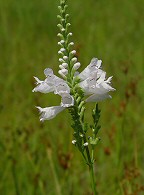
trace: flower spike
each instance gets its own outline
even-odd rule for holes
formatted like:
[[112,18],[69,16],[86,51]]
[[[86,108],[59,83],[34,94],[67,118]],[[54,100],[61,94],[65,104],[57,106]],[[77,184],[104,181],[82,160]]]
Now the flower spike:
[[[66,109],[70,112],[73,122],[72,127],[74,130],[72,143],[81,153],[86,163],[91,171],[92,179],[94,175],[93,166],[95,160],[94,157],[94,150],[100,139],[97,135],[100,129],[100,125],[98,124],[100,116],[100,111],[97,103],[92,112],[93,124],[89,125],[85,120],[85,113],[86,109],[85,104],[91,102],[98,102],[112,97],[108,93],[115,90],[111,85],[112,76],[107,78],[106,77],[106,72],[102,68],[102,61],[97,58],[92,58],[88,66],[81,72],[78,71],[81,65],[76,54],[76,51],[74,47],[74,42],[71,40],[73,33],[68,31],[71,25],[68,20],[69,20],[69,14],[67,14],[67,9],[66,0],[60,0],[60,6],[58,6],[59,12],[60,12],[58,16],[59,22],[58,24],[59,32],[57,35],[60,40],[58,41],[59,51],[58,49],[59,63],[59,68],[58,72],[60,77],[56,76],[51,68],[46,68],[44,71],[45,79],[41,80],[36,77],[34,77],[36,81],[36,87],[32,91],[34,92],[49,93],[51,92],[61,97],[61,103],[57,106],[52,106],[43,108],[36,106],[40,113],[40,121],[50,120],[57,116],[59,113]],[[94,178],[93,181],[93,194],[97,195],[95,187]],[[87,136],[87,132],[91,127],[91,136]],[[92,152],[90,155],[90,151]]]

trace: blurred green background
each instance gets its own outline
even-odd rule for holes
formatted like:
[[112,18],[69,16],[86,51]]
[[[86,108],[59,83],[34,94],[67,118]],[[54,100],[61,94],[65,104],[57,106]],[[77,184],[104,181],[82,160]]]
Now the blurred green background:
[[[40,124],[38,113],[35,104],[43,107],[47,106],[58,105],[60,101],[59,97],[51,94],[43,94],[31,92],[34,87],[34,75],[44,80],[43,70],[47,67],[53,68],[56,75],[58,70],[58,39],[56,35],[58,32],[57,26],[58,0],[0,0],[0,113],[0,195],[92,195],[91,191],[89,174],[86,166],[82,158],[76,148],[71,144],[72,136],[72,130],[70,127],[70,117],[67,111],[65,111],[52,120]],[[81,69],[87,66],[93,56],[103,60],[103,66],[109,76],[113,75],[113,86],[117,91],[111,94],[113,98],[100,103],[99,105],[102,110],[100,122],[102,126],[100,134],[101,142],[97,147],[95,154],[96,162],[95,172],[97,180],[97,187],[100,195],[144,195],[144,189],[144,111],[144,103],[143,99],[144,93],[144,27],[143,23],[144,19],[144,0],[110,0],[82,0],[72,1],[68,0],[69,10],[71,18],[73,37],[79,60],[82,65]],[[91,110],[95,104],[91,103],[87,105],[87,112],[86,117],[88,121],[91,117]]]

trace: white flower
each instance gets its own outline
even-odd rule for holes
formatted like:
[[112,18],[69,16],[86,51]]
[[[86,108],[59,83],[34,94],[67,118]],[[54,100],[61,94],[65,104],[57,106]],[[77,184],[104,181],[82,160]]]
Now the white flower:
[[116,90],[110,86],[110,83],[112,79],[112,77],[109,77],[106,81],[106,72],[102,71],[104,70],[99,69],[101,66],[101,62],[103,61],[96,59],[98,58],[93,58],[90,64],[77,76],[84,81],[79,83],[79,85],[83,90],[85,95],[90,95],[86,100],[86,102],[96,102],[101,101],[107,98],[111,98],[111,97],[108,93],[108,92]]
[[[110,78],[106,79],[106,72],[105,72],[101,69],[101,65],[102,61],[97,59],[98,58],[93,58],[88,66],[80,73],[77,71],[75,72],[74,77],[78,76],[79,77],[81,81],[79,85],[82,89],[84,92],[85,96],[88,96],[85,101],[86,102],[96,102],[101,101],[107,98],[111,98],[111,97],[108,93],[108,92],[116,90],[110,86],[111,81],[113,77],[108,77]],[[44,93],[54,92],[54,94],[57,94],[61,96],[61,102],[59,106],[46,107],[46,108],[37,107],[39,110],[41,114],[40,119],[41,121],[53,119],[57,114],[65,109],[74,105],[74,98],[70,93],[70,88],[65,80],[60,78],[55,75],[54,74],[52,69],[48,68],[44,69],[44,73],[46,77],[44,81],[39,80],[37,77],[34,77],[36,81],[37,86],[33,89],[33,93],[38,91]],[[68,63],[64,63],[64,58],[66,61],[67,57],[68,56],[63,56],[65,57],[59,59],[62,63],[63,64],[59,65],[60,69],[58,72],[62,77],[66,79],[66,75],[68,74],[68,70],[66,68],[68,67]],[[78,62],[76,57],[75,57],[70,60],[74,63],[73,65],[73,69],[76,70],[80,67],[80,63]],[[87,146],[88,144],[87,142],[82,145]],[[74,49],[71,53],[75,54],[75,50]],[[63,47],[60,51],[62,52],[64,51]]]
[[39,110],[41,114],[40,119],[40,121],[49,120],[53,118],[60,112],[64,110],[66,108],[59,106],[55,106],[51,107],[47,107],[45,108],[37,107]]
[[[46,79],[43,81],[40,80],[36,77],[34,77],[36,81],[37,86],[33,89],[33,92],[37,92],[38,91],[44,93],[55,92],[53,93],[57,94],[61,96],[61,102],[60,106],[47,107],[45,108],[37,107],[39,110],[41,114],[40,119],[40,121],[49,120],[53,118],[60,112],[65,109],[65,108],[70,107],[74,105],[74,99],[70,94],[70,89],[68,85],[65,80],[64,80],[60,78],[55,75],[54,74],[52,69],[47,68],[47,69],[44,70],[44,75],[45,73]],[[61,70],[63,74],[68,70],[64,68]]]
[[79,74],[79,78],[82,80],[84,80],[88,78],[93,72],[97,71],[97,74],[100,74],[102,70],[100,69],[102,61],[97,59],[98,58],[93,58],[88,66]]
[[53,74],[53,73],[52,69],[50,69],[48,68],[44,70],[44,75],[45,73],[46,79],[43,81],[40,80],[36,77],[34,77],[36,81],[37,86],[31,91],[33,92],[37,92],[46,93],[53,92],[55,89],[55,85],[57,85],[59,83],[67,83],[62,79],[60,78]]

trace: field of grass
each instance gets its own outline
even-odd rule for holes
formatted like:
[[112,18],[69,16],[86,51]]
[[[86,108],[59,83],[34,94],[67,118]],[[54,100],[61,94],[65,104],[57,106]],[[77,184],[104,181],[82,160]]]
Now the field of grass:
[[[42,123],[39,120],[38,112],[34,105],[44,106],[59,105],[60,97],[50,94],[31,93],[34,86],[34,75],[44,80],[43,70],[47,67],[53,68],[57,75],[58,67],[58,37],[55,35],[58,33],[57,24],[57,11],[58,0],[0,0],[0,7],[0,116],[0,195],[92,195],[91,191],[89,174],[86,166],[82,158],[76,148],[71,144],[72,136],[72,130],[70,126],[71,119],[66,110],[50,121]],[[82,65],[81,69],[87,66],[93,56],[103,60],[103,66],[109,76],[113,75],[113,86],[117,90],[111,94],[113,98],[100,103],[99,106],[102,109],[100,122],[102,127],[100,133],[101,141],[96,150],[95,155],[96,160],[95,167],[95,171],[97,183],[97,188],[100,195],[144,195],[144,189],[144,103],[143,99],[144,93],[144,27],[143,23],[144,19],[144,1],[140,0],[113,0],[109,1],[103,0],[82,0],[72,1],[68,1],[69,6],[70,18],[72,25],[73,38],[79,59]],[[88,121],[91,116],[91,110],[95,104],[91,103],[87,105],[87,112],[86,117]]]

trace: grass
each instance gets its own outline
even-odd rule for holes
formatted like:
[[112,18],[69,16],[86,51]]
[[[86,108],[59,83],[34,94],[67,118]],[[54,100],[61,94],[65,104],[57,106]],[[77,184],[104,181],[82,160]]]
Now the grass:
[[[34,86],[33,74],[42,79],[44,78],[43,72],[44,68],[49,67],[53,68],[57,73],[58,69],[57,43],[58,39],[56,35],[58,31],[56,18],[58,1],[48,0],[35,1],[29,0],[6,0],[0,2],[0,87],[1,91],[0,104],[0,194],[5,195],[60,195],[81,194],[86,195],[91,194],[90,184],[88,171],[82,159],[71,143],[72,137],[72,130],[70,127],[70,118],[66,111],[59,115],[53,120],[40,123],[38,119],[38,113],[34,106],[37,105],[43,106],[57,105],[59,101],[58,97],[48,94],[48,95],[30,92]],[[109,76],[113,75],[113,86],[118,90],[112,94],[113,98],[99,104],[102,110],[101,121],[102,129],[100,133],[102,140],[96,150],[96,165],[97,185],[99,194],[108,195],[142,195],[144,192],[143,179],[144,181],[143,148],[143,131],[144,127],[143,120],[144,115],[143,110],[144,104],[143,99],[144,91],[143,87],[144,61],[143,55],[144,29],[143,23],[144,17],[144,2],[141,0],[129,0],[113,1],[96,0],[82,1],[79,0],[75,1],[68,1],[71,17],[73,37],[78,53],[78,57],[82,64],[81,70],[88,64],[92,57],[97,57],[103,60],[104,68]],[[86,117],[88,121],[93,104],[87,105],[88,112]]]

